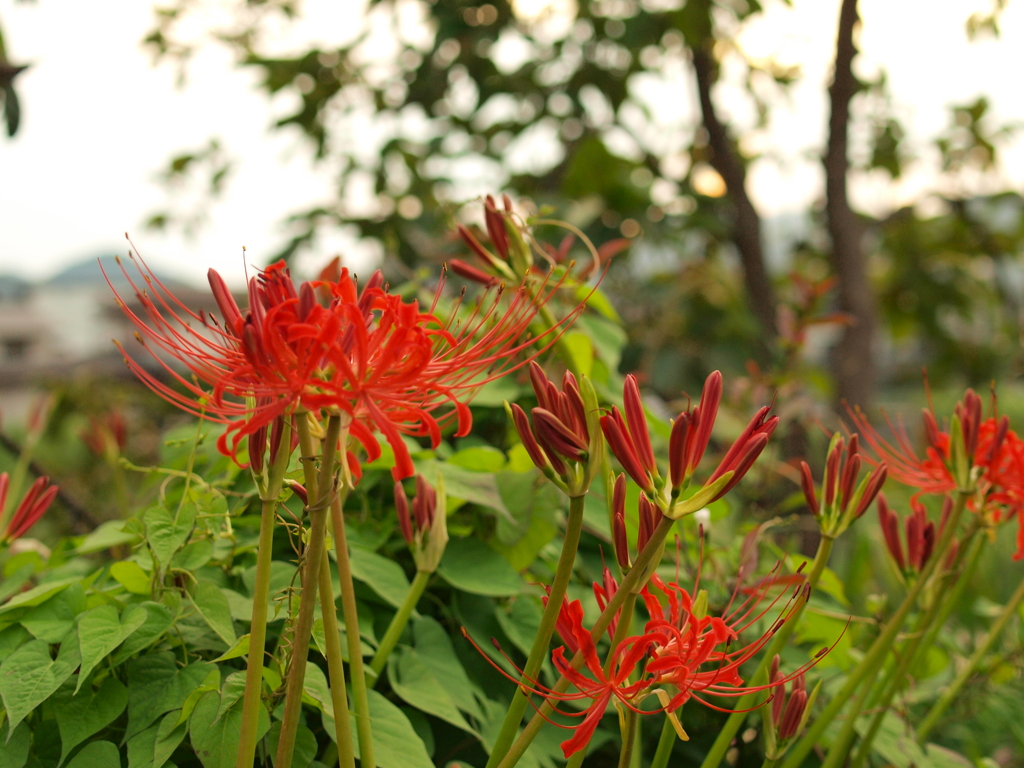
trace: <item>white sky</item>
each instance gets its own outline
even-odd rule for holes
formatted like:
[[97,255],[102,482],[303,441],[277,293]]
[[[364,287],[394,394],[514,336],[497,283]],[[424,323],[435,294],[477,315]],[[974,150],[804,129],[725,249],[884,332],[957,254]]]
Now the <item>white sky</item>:
[[[155,266],[197,283],[210,265],[235,278],[241,276],[241,245],[257,263],[267,259],[286,238],[280,222],[291,210],[330,197],[332,175],[326,168],[317,169],[297,135],[272,132],[267,100],[254,90],[253,74],[235,69],[225,51],[210,47],[192,66],[189,85],[180,91],[170,66],[153,69],[139,42],[151,25],[150,4],[139,0],[39,0],[36,4],[0,0],[0,14],[11,60],[33,64],[18,80],[23,112],[21,131],[14,141],[0,135],[0,270],[39,279],[96,252],[123,251],[125,230]],[[876,179],[858,182],[853,195],[862,206],[877,210],[914,199],[920,190],[934,187],[927,150],[927,141],[947,124],[948,106],[988,94],[999,120],[1024,120],[1020,80],[1024,65],[1024,3],[1010,3],[1002,19],[1003,39],[967,43],[963,24],[973,10],[988,8],[988,0],[861,0],[863,23],[858,71],[869,76],[884,64],[900,114],[923,155],[907,182],[895,187]],[[789,159],[785,167],[762,161],[751,172],[750,189],[765,216],[801,210],[821,194],[821,173],[817,161],[826,122],[825,91],[833,50],[838,0],[794,0],[791,10],[776,2],[741,38],[748,51],[801,66],[803,79],[793,92],[792,107],[776,111],[770,145]],[[141,222],[165,200],[153,177],[174,153],[203,145],[212,134],[221,137],[230,155],[241,160],[225,198],[210,211],[211,222],[194,243],[145,231]],[[307,21],[290,33],[292,40],[336,44],[353,30],[352,4],[333,0],[306,0]],[[1005,184],[1024,187],[1024,134],[1005,152]],[[310,262],[352,248],[341,235],[320,245]]]

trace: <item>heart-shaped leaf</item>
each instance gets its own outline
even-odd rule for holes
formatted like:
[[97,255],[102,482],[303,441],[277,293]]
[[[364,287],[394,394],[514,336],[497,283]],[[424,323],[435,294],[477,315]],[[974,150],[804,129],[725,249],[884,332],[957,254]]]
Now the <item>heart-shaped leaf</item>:
[[[194,710],[189,724],[190,738],[197,755],[205,768],[234,768],[237,763],[237,755],[242,719],[242,704],[238,701],[218,719],[216,715],[220,705],[220,694],[211,691],[201,699]],[[265,709],[260,706],[257,738],[261,739],[270,729],[270,719]]]
[[67,768],[107,768],[120,765],[120,758],[117,746],[113,743],[108,741],[98,741],[86,745],[67,766]]
[[77,635],[72,635],[61,647],[56,659],[51,658],[49,644],[41,640],[34,640],[22,646],[8,657],[0,667],[0,692],[11,726],[15,727],[36,707],[52,695],[73,673],[80,663]]
[[165,568],[169,565],[173,556],[187,541],[194,525],[197,511],[194,503],[184,503],[175,515],[160,506],[151,507],[145,514],[147,540],[156,560]]
[[106,678],[97,691],[89,688],[76,694],[69,683],[58,691],[52,698],[53,711],[56,718],[62,745],[61,764],[76,746],[111,723],[124,711],[128,701],[128,689],[115,677],[111,676]]
[[209,582],[199,582],[191,596],[192,601],[199,613],[214,632],[231,647],[237,638],[233,625],[231,611],[227,598],[218,586]]
[[77,691],[98,663],[145,623],[148,614],[145,609],[126,610],[123,618],[118,616],[117,609],[110,605],[101,605],[88,611],[80,616],[78,631],[81,660]]

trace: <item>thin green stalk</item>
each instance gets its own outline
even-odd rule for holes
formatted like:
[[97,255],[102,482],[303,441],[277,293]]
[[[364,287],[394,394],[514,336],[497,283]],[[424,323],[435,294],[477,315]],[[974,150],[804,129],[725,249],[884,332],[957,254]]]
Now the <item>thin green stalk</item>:
[[[570,497],[570,507],[562,549],[544,612],[521,678],[523,684],[532,686],[546,656],[572,572],[582,528],[585,496]],[[528,697],[521,687],[517,687],[487,763],[487,768],[495,768],[513,742],[529,702]]]
[[663,727],[653,759],[650,768],[668,768],[668,764],[676,738],[676,734],[675,729],[667,714],[663,722]]
[[589,744],[572,755],[566,763],[565,768],[580,768],[586,756]]
[[350,563],[341,497],[335,497],[330,506],[342,602],[342,607],[348,645],[353,701],[360,751],[360,768],[376,768],[373,743],[367,683],[362,656],[357,607]]
[[[960,492],[957,496],[956,504],[945,529],[935,549],[935,554],[926,565],[918,580],[908,592],[903,602],[887,624],[885,629],[875,640],[861,662],[847,678],[847,682],[814,723],[794,746],[783,763],[781,768],[798,768],[824,731],[839,713],[867,676],[877,672],[885,657],[888,653],[903,623],[938,563],[944,560],[964,509],[968,494]],[[847,740],[846,732],[853,730],[857,713],[853,713],[843,726],[844,730],[837,739],[838,744]]]
[[[301,710],[305,671],[308,659],[308,650],[314,619],[321,562],[325,549],[327,513],[326,509],[332,498],[336,451],[341,431],[341,416],[330,416],[322,451],[322,463],[318,483],[319,497],[316,503],[308,509],[310,519],[309,540],[305,553],[299,614],[292,639],[291,658],[287,675],[285,704],[274,768],[290,768],[292,760]],[[296,421],[303,449],[303,462],[309,462],[306,446],[312,444],[308,434],[309,426],[303,414]]]
[[[728,750],[736,734],[748,715],[751,708],[755,706],[758,697],[758,693],[749,693],[739,699],[733,708],[735,710],[729,717],[718,734],[715,741],[701,764],[701,768],[717,768]],[[801,602],[792,618],[781,627],[772,640],[751,678],[753,687],[767,684],[767,671],[773,657],[782,651],[801,619],[805,604]],[[811,589],[815,588],[826,566],[832,550],[835,538],[823,533],[808,575],[808,584]],[[674,728],[672,734],[668,739],[675,739]]]
[[[273,541],[278,497],[291,453],[282,448],[276,457],[261,499],[261,517],[248,654],[245,691],[243,697],[243,708],[237,764],[237,768],[252,768],[256,750],[261,704],[263,660],[265,652]],[[290,426],[286,420],[282,438],[290,441]]]
[[844,762],[851,749],[856,736],[856,721],[865,710],[866,701],[871,693],[874,681],[882,667],[878,667],[862,681],[854,698],[844,726],[839,735],[831,746],[822,767],[836,768]]
[[762,764],[762,768],[774,768],[778,761],[778,758],[772,758],[766,757]]
[[966,666],[962,669],[948,689],[932,707],[918,727],[916,734],[917,740],[922,744],[949,706],[957,697],[975,671],[989,652],[1024,599],[1024,580],[1022,580],[992,627],[985,641],[978,647]]
[[418,570],[414,579],[407,592],[402,604],[392,619],[369,666],[373,673],[374,683],[378,679],[390,655],[407,625],[413,611],[423,593],[432,574],[428,571]]
[[344,768],[354,768],[355,763],[344,668],[330,568],[329,558],[325,555],[321,559],[320,582],[319,587],[325,639],[325,653],[328,663],[330,690],[334,712],[336,741],[339,763]]
[[[941,625],[940,617],[949,613],[942,610],[954,602],[954,595],[945,591],[946,582],[960,563],[954,562],[949,570],[933,574],[932,602],[920,618],[914,632],[904,645],[897,662],[887,673],[880,686],[874,686],[873,681],[868,684],[872,691],[864,709],[868,711],[876,710],[868,729],[863,736],[850,768],[862,768],[870,753],[872,745],[892,701],[922,648],[929,647],[923,641],[926,634]],[[973,548],[976,525],[968,535],[968,548]],[[965,581],[962,574],[958,586]],[[961,558],[965,550],[960,551]],[[940,600],[942,594],[947,596]]]
[[[949,594],[942,602],[942,607],[938,617],[922,642],[922,647],[929,648],[935,644],[939,632],[945,624],[955,607],[959,605],[968,586],[981,560],[981,555],[984,550],[987,539],[985,535],[978,533],[973,535],[964,558],[967,562]],[[976,520],[981,520],[979,516]]]
[[[675,521],[664,516],[653,533],[647,544],[597,620],[591,630],[591,636],[595,643],[599,640],[630,594],[638,594],[643,587],[642,577],[649,576],[654,558],[662,553],[665,540]],[[498,768],[512,768],[521,758],[554,708],[549,701],[545,701],[534,715],[498,764]],[[567,678],[562,676],[551,690],[556,694],[566,691],[570,684]],[[583,653],[577,652],[570,662],[573,669],[578,670],[584,663]]]
[[622,743],[618,764],[618,768],[630,768],[632,762],[637,732],[637,727],[638,719],[635,711],[627,709],[623,726]]

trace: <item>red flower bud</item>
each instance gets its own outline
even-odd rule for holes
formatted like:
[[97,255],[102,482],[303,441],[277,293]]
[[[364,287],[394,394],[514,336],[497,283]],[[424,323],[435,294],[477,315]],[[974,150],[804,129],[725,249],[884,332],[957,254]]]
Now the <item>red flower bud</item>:
[[538,468],[542,470],[547,468],[548,462],[532,431],[528,418],[522,408],[516,404],[512,404],[510,408],[514,425],[528,454]]
[[290,480],[285,480],[286,484],[295,496],[300,499],[304,507],[308,507],[308,492],[304,485],[296,481]]
[[[29,530],[44,514],[56,496],[59,490],[57,486],[49,486],[49,478],[44,476],[37,479],[32,485],[10,519],[5,535],[8,540],[17,539]],[[3,497],[7,492],[7,478],[4,472],[3,490]]]
[[493,196],[487,195],[484,210],[486,227],[490,238],[500,256],[507,260],[508,258],[509,244],[504,215],[497,210]]
[[920,571],[924,560],[925,535],[924,531],[926,519],[923,507],[918,506],[906,519],[905,523],[909,565],[916,571]]
[[817,516],[821,513],[816,496],[813,479],[810,468],[806,461],[800,461],[801,483],[801,487],[809,508],[813,515]]
[[460,224],[457,228],[460,236],[473,251],[491,267],[497,268],[498,260],[487,249],[482,246],[476,238],[465,226]]
[[658,523],[661,516],[660,512],[654,504],[643,494],[640,495],[638,507],[638,516],[639,520],[637,544],[637,548],[638,552],[644,549]]
[[887,476],[888,468],[884,461],[875,468],[870,476],[863,495],[855,512],[855,517],[861,517],[879,493],[885,482]]
[[825,497],[824,502],[826,507],[831,507],[835,499],[836,485],[839,478],[839,473],[844,444],[843,440],[840,438],[827,458],[826,463],[824,481],[824,491]]
[[750,439],[744,451],[739,457],[735,465],[725,471],[731,470],[735,473],[731,479],[711,501],[715,501],[721,498],[733,488],[747,473],[767,444],[769,438],[767,434],[761,433]]
[[208,274],[208,279],[215,300],[221,312],[225,328],[229,333],[238,336],[243,321],[243,317],[231,293],[223,279],[214,269],[209,269]]
[[448,263],[449,268],[456,274],[466,279],[486,286],[490,286],[498,282],[497,278],[459,259],[451,259]]
[[612,532],[613,544],[618,564],[624,571],[630,567],[630,563],[627,533],[624,516],[620,511],[613,515],[613,528]]
[[900,540],[899,531],[899,522],[897,516],[889,509],[884,493],[879,493],[877,507],[880,521],[880,525],[888,550],[902,573],[906,568],[906,562]]
[[647,421],[635,376],[631,374],[626,376],[624,387],[624,405],[626,420],[630,437],[640,460],[645,469],[652,475],[656,474],[657,468],[649,434]]
[[844,468],[840,491],[840,503],[843,509],[845,509],[853,493],[861,465],[861,459],[859,455],[853,454],[848,459]]
[[564,399],[568,405],[568,412],[572,417],[572,428],[583,440],[589,443],[590,438],[586,415],[586,408],[575,377],[569,370],[563,376],[562,390]]
[[264,455],[267,443],[267,427],[264,425],[255,430],[248,438],[248,442],[249,464],[252,471],[257,474],[261,473],[264,465]]
[[683,412],[673,423],[669,443],[670,480],[673,488],[678,489],[685,481],[686,474],[690,469],[687,464],[686,449],[691,417],[689,413]]
[[805,690],[796,690],[790,694],[788,705],[780,723],[778,737],[781,742],[793,737],[796,733],[802,718],[807,702],[808,697]]
[[413,541],[413,533],[408,501],[403,485],[401,481],[396,481],[394,485],[394,500],[399,524],[402,535],[408,545],[412,545]]
[[694,432],[690,439],[692,440],[691,446],[687,453],[688,468],[690,472],[698,466],[707,448],[717,416],[723,392],[723,384],[721,372],[716,370],[709,375],[704,384],[699,405],[700,412],[699,423],[694,425]]
[[546,444],[550,446],[562,456],[577,461],[585,461],[588,446],[553,413],[542,407],[532,409],[533,420],[538,437]]
[[934,414],[930,409],[922,409],[922,416],[926,437],[929,445],[937,450],[940,449],[942,441],[940,437],[941,433]]
[[[713,482],[725,472],[735,469],[739,463],[740,455],[745,453],[751,440],[755,434],[764,434],[766,441],[777,425],[779,417],[766,418],[771,406],[763,406],[757,412],[730,448],[709,480],[709,482]],[[702,413],[701,419],[705,418]],[[699,425],[695,428],[700,429]]]
[[633,480],[645,491],[653,492],[653,485],[646,473],[637,455],[634,447],[623,429],[621,416],[616,409],[614,405],[611,414],[604,415],[599,419],[610,450],[616,456],[623,467]]
[[529,367],[529,374],[534,391],[538,401],[538,405],[549,410],[554,409],[554,395],[558,392],[547,378],[539,364],[532,360]]

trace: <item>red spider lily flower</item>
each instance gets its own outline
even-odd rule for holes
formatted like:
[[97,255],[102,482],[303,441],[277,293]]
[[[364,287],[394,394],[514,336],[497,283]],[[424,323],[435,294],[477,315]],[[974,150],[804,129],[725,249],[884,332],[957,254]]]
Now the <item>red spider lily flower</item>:
[[[714,709],[719,709],[700,695],[735,696],[779,687],[803,674],[830,649],[825,647],[808,663],[791,674],[760,686],[744,686],[737,670],[761,649],[810,594],[806,584],[794,589],[780,616],[763,636],[737,650],[731,647],[738,637],[777,606],[785,592],[765,603],[771,582],[735,607],[736,592],[722,616],[706,616],[707,597],[702,593],[697,598],[674,583],[666,585],[656,574],[642,593],[650,618],[641,634],[625,638],[609,652],[606,671],[590,633],[583,625],[584,614],[580,602],[564,603],[559,620],[560,633],[569,649],[583,654],[584,668],[576,671],[566,658],[564,646],[552,650],[552,661],[557,670],[576,688],[576,692],[556,692],[533,679],[521,685],[521,676],[513,676],[495,665],[499,671],[529,694],[537,694],[553,705],[555,713],[581,721],[575,724],[553,723],[574,733],[561,745],[566,758],[586,747],[610,703],[616,701],[620,706],[642,714],[665,712],[671,717],[691,697]],[[556,702],[589,702],[580,712],[559,710]],[[643,700],[654,693],[661,701],[661,706],[652,710],[640,709]],[[599,601],[610,599],[606,585],[594,585]],[[676,695],[669,697],[665,687],[675,688]]]
[[[44,476],[37,479],[28,490],[9,521],[5,532],[0,542],[7,543],[23,536],[44,514],[58,493],[59,487],[49,484],[49,478]],[[0,508],[5,507],[9,486],[9,477],[7,472],[0,474]]]
[[[1008,416],[981,418],[980,398],[969,389],[954,412],[960,424],[964,450],[970,450],[966,458],[977,475],[977,497],[968,501],[970,508],[979,511],[979,497],[983,509],[991,510],[998,521],[1002,509],[1018,519],[1017,551],[1013,559],[1024,559],[1024,442],[1009,427]],[[941,429],[933,412],[927,409],[923,413],[924,429],[927,441],[924,458],[919,457],[913,448],[906,428],[901,421],[895,424],[886,416],[886,421],[893,436],[892,441],[886,440],[868,423],[865,415],[859,410],[850,410],[851,417],[875,455],[864,457],[874,463],[884,460],[889,466],[889,474],[901,483],[917,489],[911,500],[916,501],[923,495],[948,495],[958,490],[959,486],[955,469],[952,465],[952,440],[948,430]]]
[[671,481],[673,489],[677,489],[685,485],[700,462],[707,448],[715,422],[723,391],[722,374],[716,370],[709,375],[705,382],[699,404],[692,411],[688,408],[673,422],[669,445],[669,460]]
[[[459,437],[468,433],[472,421],[466,402],[480,385],[522,365],[515,355],[528,350],[531,358],[550,346],[583,309],[581,303],[539,341],[527,335],[529,324],[566,277],[534,276],[514,291],[490,290],[460,319],[461,299],[448,321],[388,292],[378,271],[361,291],[346,268],[335,280],[318,280],[295,286],[283,261],[272,265],[249,281],[249,308],[243,315],[219,275],[211,269],[208,277],[224,322],[190,311],[163,286],[141,259],[133,257],[144,284],[138,286],[121,266],[144,310],[139,316],[121,299],[122,309],[138,329],[137,336],[179,387],[166,384],[125,353],[129,368],[155,392],[192,415],[228,425],[217,446],[226,455],[236,455],[240,441],[287,413],[327,410],[348,415],[350,434],[363,445],[371,461],[381,454],[374,432],[382,434],[392,448],[396,457],[395,480],[413,475],[415,469],[401,435],[428,436],[436,448],[444,426],[455,421]],[[185,365],[192,376],[181,375],[159,352]],[[325,306],[317,297],[318,292],[330,297]],[[440,298],[442,279],[434,303]]]

